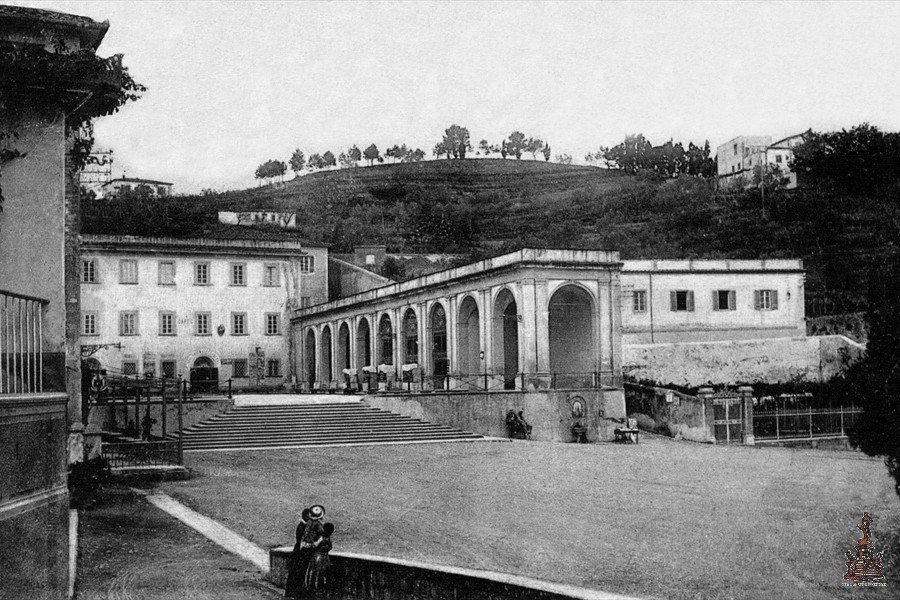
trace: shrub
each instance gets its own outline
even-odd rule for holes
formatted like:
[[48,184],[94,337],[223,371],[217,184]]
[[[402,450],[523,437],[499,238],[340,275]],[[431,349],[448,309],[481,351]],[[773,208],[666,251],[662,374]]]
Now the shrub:
[[101,457],[74,463],[69,466],[68,481],[70,496],[70,507],[78,509],[91,509],[100,503],[103,487],[109,482],[111,475],[108,461]]

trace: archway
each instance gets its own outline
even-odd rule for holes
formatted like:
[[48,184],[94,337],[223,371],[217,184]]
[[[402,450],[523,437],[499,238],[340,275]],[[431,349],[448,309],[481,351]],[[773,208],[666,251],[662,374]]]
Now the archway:
[[194,361],[193,365],[190,369],[190,376],[191,388],[193,392],[214,392],[218,390],[218,371],[213,360],[206,356],[200,356]]
[[378,330],[378,342],[379,364],[389,365],[393,365],[394,344],[393,339],[393,327],[389,316],[385,313],[380,320]]
[[356,341],[356,365],[362,377],[362,369],[367,366],[371,366],[371,332],[368,319],[362,318],[359,322],[357,330]]
[[315,332],[311,329],[307,331],[305,348],[306,364],[306,378],[310,389],[314,388],[316,383],[316,347]]
[[458,336],[458,352],[457,363],[460,374],[464,376],[472,376],[481,374],[483,367],[481,362],[480,317],[477,304],[471,296],[467,296],[460,305],[458,312],[457,332]]
[[337,373],[339,377],[343,377],[343,370],[350,368],[350,331],[347,323],[341,323],[338,334],[337,359]]
[[404,341],[403,354],[404,364],[419,363],[418,327],[418,323],[416,315],[412,309],[408,309],[404,315],[403,324],[403,337]]
[[517,375],[519,367],[518,329],[519,321],[516,302],[514,296],[508,289],[504,289],[498,295],[495,301],[494,308],[495,319],[492,325],[493,339],[493,367],[495,371],[503,376],[504,389],[515,389]]
[[551,296],[549,303],[549,339],[550,369],[555,382],[555,387],[583,387],[592,385],[594,375],[598,362],[598,354],[594,335],[593,312],[594,301],[589,292],[578,286],[569,284],[561,287]]
[[320,344],[320,353],[319,364],[321,384],[330,387],[333,378],[332,367],[332,337],[330,325],[325,325],[322,329]]
[[432,310],[430,319],[431,343],[432,373],[434,377],[434,387],[443,389],[445,383],[446,377],[449,373],[449,363],[447,337],[447,326],[445,310],[441,304],[437,303]]

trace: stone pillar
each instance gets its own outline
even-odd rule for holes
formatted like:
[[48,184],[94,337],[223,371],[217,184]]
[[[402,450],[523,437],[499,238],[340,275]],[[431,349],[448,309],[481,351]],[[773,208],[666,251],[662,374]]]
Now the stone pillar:
[[742,442],[746,445],[755,445],[755,439],[753,427],[753,388],[749,386],[740,386],[737,391],[741,398],[742,406]]
[[[343,373],[336,373],[339,339],[339,323],[332,321],[327,324],[329,324],[331,339],[329,351],[330,369],[331,379],[328,383],[330,389],[341,389],[343,380]],[[335,328],[337,324],[338,329]]]
[[[480,364],[480,369],[482,374],[492,372],[492,333],[493,309],[490,289],[481,290],[481,299],[479,331],[480,337],[480,349],[483,354]],[[488,378],[488,388],[491,386],[490,378]]]
[[447,352],[449,364],[448,367],[448,372],[450,376],[449,386],[450,390],[456,387],[453,376],[459,374],[458,337],[458,297],[455,295],[449,297],[447,317]]
[[426,375],[431,374],[427,367],[430,363],[430,353],[427,347],[428,343],[427,336],[427,306],[425,302],[416,304],[418,336],[418,358],[419,370]]
[[712,397],[714,393],[713,389],[709,387],[702,387],[697,392],[697,396],[701,401],[702,417],[702,421],[711,442],[716,443],[714,424],[714,408],[712,405]]
[[80,254],[81,250],[80,241],[81,226],[80,209],[80,188],[77,181],[78,171],[71,157],[72,139],[65,141],[64,184],[65,188],[64,199],[65,204],[64,251],[65,334],[65,386],[68,397],[68,463],[74,463],[84,459],[84,449],[81,382],[81,365]]
[[550,372],[549,305],[548,280],[534,280],[534,304],[536,347],[536,370],[539,372]]
[[[609,307],[610,341],[609,367],[616,382],[621,381],[622,371],[622,334],[621,301],[621,270],[609,270],[609,284],[608,289]],[[617,383],[617,387],[621,387],[621,383]]]

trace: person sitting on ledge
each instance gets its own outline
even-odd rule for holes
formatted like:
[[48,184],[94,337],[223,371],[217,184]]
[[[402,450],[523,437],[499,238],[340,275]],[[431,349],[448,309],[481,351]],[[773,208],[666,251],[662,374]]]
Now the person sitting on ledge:
[[315,550],[306,573],[306,589],[312,591],[316,591],[327,586],[326,570],[330,565],[330,560],[328,554],[333,548],[331,537],[335,528],[332,523],[325,523],[323,527],[323,535],[321,543]]

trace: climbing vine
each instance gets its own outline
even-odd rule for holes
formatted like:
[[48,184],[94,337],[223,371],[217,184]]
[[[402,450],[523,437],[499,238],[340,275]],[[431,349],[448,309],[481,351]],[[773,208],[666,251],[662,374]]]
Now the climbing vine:
[[[146,88],[134,80],[122,62],[122,54],[104,58],[87,49],[70,50],[62,40],[56,40],[50,50],[38,45],[7,42],[0,42],[0,115],[4,116],[0,128],[0,178],[5,164],[27,155],[16,147],[22,124],[27,120],[36,118],[50,121],[65,115],[65,135],[71,140],[70,157],[76,168],[80,169],[89,163],[94,141],[92,119],[114,113],[127,102],[137,100]],[[0,186],[0,211],[2,211],[3,195]]]

